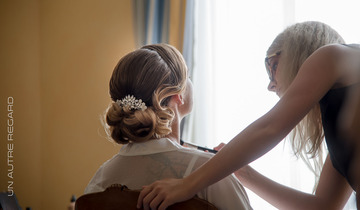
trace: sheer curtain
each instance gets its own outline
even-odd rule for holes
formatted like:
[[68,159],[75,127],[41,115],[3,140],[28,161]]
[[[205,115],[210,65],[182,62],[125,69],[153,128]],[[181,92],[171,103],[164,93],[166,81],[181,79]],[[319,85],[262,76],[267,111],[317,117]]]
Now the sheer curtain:
[[[193,11],[193,19],[187,20],[185,24],[185,32],[192,30],[190,36],[192,36],[192,49],[183,52],[189,69],[191,79],[196,86],[194,89],[194,95],[198,103],[193,107],[193,111],[191,115],[185,119],[185,125],[182,138],[186,140],[190,140],[196,143],[205,145],[210,144],[213,140],[213,133],[215,121],[215,116],[211,114],[214,109],[214,95],[210,94],[215,90],[214,83],[214,73],[215,61],[214,57],[215,51],[213,44],[214,27],[211,26],[215,20],[213,13],[214,1],[198,1],[188,0],[187,4],[190,5],[187,9]],[[191,30],[193,20],[194,22],[195,24]],[[187,46],[185,45],[183,50],[187,49]],[[191,24],[188,28],[186,24]],[[186,44],[187,41],[183,42]]]
[[[183,138],[205,146],[212,147],[217,145],[221,142],[227,142],[248,125],[271,109],[279,99],[275,94],[267,91],[268,79],[264,66],[264,59],[266,51],[272,41],[285,27],[294,23],[309,20],[315,20],[327,23],[340,33],[348,43],[360,43],[360,14],[358,10],[360,6],[360,0],[320,0],[316,1],[306,0],[256,0],[252,1],[222,0],[193,1],[188,0],[194,4],[194,32],[193,45],[192,78],[194,85],[194,111],[188,118],[189,123]],[[267,154],[250,164],[256,169],[270,178],[285,185],[310,193],[312,192],[314,181],[314,176],[301,161],[294,158],[288,144],[284,141]],[[275,209],[264,201],[248,190],[251,203],[254,209]],[[356,208],[352,199],[346,209]]]

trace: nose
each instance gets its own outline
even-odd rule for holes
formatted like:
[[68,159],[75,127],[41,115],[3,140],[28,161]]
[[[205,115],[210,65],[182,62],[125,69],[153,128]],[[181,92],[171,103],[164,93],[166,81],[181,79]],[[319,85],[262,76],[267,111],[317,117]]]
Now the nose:
[[276,92],[276,82],[277,81],[273,80],[269,82],[268,89],[269,91]]

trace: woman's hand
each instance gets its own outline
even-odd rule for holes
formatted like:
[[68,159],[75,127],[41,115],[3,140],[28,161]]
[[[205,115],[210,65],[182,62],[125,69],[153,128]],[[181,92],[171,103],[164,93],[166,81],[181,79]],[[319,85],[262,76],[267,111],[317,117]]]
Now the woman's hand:
[[[182,179],[166,179],[157,181],[148,186],[144,186],[139,196],[137,204],[137,209],[142,207],[146,210],[150,209],[148,208],[162,210],[175,203],[187,200],[193,197],[197,193],[192,190],[190,180],[188,183],[186,178]],[[218,151],[226,145],[222,142],[220,145],[214,148],[214,149]]]
[[227,144],[224,143],[220,143],[218,146],[214,147],[214,150],[219,151]]
[[137,208],[141,208],[142,205],[145,210],[148,210],[149,208],[154,209],[164,210],[169,206],[175,203],[187,200],[193,197],[195,194],[190,191],[185,179],[165,179],[163,180],[157,181],[148,186],[144,186],[139,196],[137,204]]

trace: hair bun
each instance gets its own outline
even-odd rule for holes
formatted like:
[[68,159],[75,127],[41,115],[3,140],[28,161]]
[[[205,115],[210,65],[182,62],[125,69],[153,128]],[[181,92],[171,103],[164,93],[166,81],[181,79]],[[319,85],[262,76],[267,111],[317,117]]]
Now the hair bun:
[[148,108],[144,111],[140,110],[133,110],[125,109],[120,106],[116,103],[113,103],[109,108],[106,115],[106,123],[110,126],[109,130],[112,138],[116,142],[120,144],[125,144],[131,141],[140,142],[148,140],[152,138],[159,138],[164,136],[170,133],[171,129],[169,127],[173,115],[170,109],[159,111],[155,113],[152,107]]

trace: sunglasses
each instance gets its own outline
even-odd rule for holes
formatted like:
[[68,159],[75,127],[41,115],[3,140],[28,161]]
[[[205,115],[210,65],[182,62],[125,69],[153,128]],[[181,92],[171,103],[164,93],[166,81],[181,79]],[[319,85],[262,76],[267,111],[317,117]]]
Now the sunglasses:
[[270,63],[270,59],[274,58],[275,57],[280,55],[281,53],[281,51],[277,51],[276,53],[270,55],[265,58],[265,64],[266,70],[269,76],[270,81],[273,81],[274,80],[274,76],[276,71],[277,65],[275,65],[271,66]]

